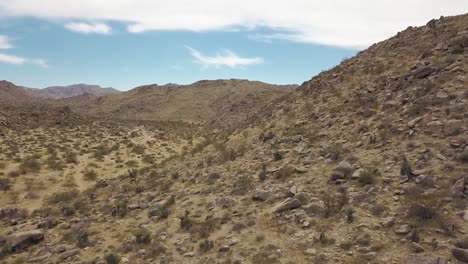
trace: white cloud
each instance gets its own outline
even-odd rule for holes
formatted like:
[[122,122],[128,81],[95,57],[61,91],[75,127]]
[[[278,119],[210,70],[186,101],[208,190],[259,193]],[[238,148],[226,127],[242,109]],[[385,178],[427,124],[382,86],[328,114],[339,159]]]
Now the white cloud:
[[46,61],[42,59],[30,59],[18,56],[1,53],[0,54],[0,63],[12,64],[14,65],[33,64],[44,68],[48,68],[48,65]]
[[0,35],[0,49],[8,49],[13,48],[13,46],[10,42],[11,40],[8,36],[2,35]]
[[0,62],[7,63],[7,64],[11,64],[20,65],[25,63],[26,61],[26,59],[21,57],[0,53]]
[[187,46],[187,48],[195,60],[193,61],[206,67],[213,66],[217,67],[224,66],[235,68],[239,66],[244,66],[258,64],[263,63],[263,58],[258,57],[248,58],[239,57],[238,55],[231,51],[227,49],[223,50],[222,52],[218,52],[215,56],[207,56],[203,54],[197,50]]
[[111,27],[103,23],[91,23],[77,22],[73,22],[65,25],[65,28],[69,29],[69,30],[80,33],[89,34],[93,33],[96,34],[109,34],[111,31]]
[[[10,16],[30,16],[48,19],[66,19],[94,21],[119,21],[128,24],[128,31],[136,33],[151,30],[189,30],[194,31],[242,29],[251,30],[267,28],[269,33],[262,37],[269,39],[281,39],[346,47],[365,47],[375,42],[383,40],[411,25],[415,26],[425,24],[428,20],[444,15],[454,15],[468,12],[467,0],[378,0],[328,0],[294,0],[282,1],[260,0],[173,0],[169,1],[155,0],[43,0],[39,1],[23,0],[0,0],[0,13]],[[85,28],[94,28],[88,24]]]

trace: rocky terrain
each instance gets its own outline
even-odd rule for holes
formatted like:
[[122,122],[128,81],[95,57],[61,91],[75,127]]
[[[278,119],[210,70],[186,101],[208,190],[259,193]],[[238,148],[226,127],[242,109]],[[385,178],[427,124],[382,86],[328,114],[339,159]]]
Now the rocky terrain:
[[[468,15],[433,20],[421,27],[411,27],[305,82],[295,90],[285,87],[269,88],[259,82],[254,89],[241,80],[202,81],[187,87],[144,86],[122,94],[60,103],[70,116],[87,117],[87,122],[75,122],[65,125],[25,128],[5,125],[0,138],[0,259],[6,263],[274,263],[388,263],[427,264],[468,263],[468,64]],[[271,89],[285,91],[272,94]]]

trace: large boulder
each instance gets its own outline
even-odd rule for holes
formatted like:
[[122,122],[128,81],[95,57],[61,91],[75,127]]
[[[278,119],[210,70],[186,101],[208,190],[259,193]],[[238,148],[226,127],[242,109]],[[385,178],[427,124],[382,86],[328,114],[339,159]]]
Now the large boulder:
[[467,249],[457,248],[453,248],[452,250],[452,254],[456,259],[461,261],[468,262],[468,251]]
[[344,179],[350,177],[351,177],[353,171],[352,167],[350,163],[345,161],[341,161],[335,168],[332,173],[332,178],[333,180]]
[[23,249],[29,247],[29,246],[37,243],[44,239],[44,232],[41,230],[30,230],[32,231],[27,231],[14,233],[8,237],[6,239],[6,243],[14,250],[18,250]]
[[275,206],[273,211],[276,213],[280,213],[281,212],[290,210],[298,208],[302,206],[302,204],[300,200],[296,198],[288,198],[276,206]]
[[417,79],[421,79],[427,77],[436,71],[436,68],[428,66],[421,66],[412,71],[412,76]]
[[406,260],[406,264],[447,264],[447,260],[446,259],[441,257],[425,256],[411,256]]

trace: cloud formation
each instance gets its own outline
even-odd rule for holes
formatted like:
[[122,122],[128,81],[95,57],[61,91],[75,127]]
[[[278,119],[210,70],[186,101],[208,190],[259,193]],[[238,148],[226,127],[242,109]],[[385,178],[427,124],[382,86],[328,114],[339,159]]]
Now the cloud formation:
[[231,68],[235,68],[239,66],[245,66],[258,64],[263,63],[263,58],[259,57],[248,58],[244,57],[240,57],[236,54],[230,50],[226,49],[221,52],[219,52],[214,56],[207,56],[203,54],[197,50],[188,46],[186,47],[194,58],[194,62],[202,65],[205,67],[215,66],[214,67],[226,66]]
[[48,68],[48,65],[46,61],[42,59],[30,59],[18,56],[1,53],[0,54],[0,63],[3,63],[17,65],[31,64],[39,66],[44,68]]
[[[32,64],[37,65],[44,68],[47,68],[48,66],[47,62],[43,59],[31,59],[18,56],[4,53],[0,53],[0,63],[12,64],[15,65]],[[11,38],[7,36],[3,35],[0,35],[0,50],[3,49],[9,49],[14,48],[13,44],[11,44]]]
[[8,49],[13,48],[13,46],[10,41],[10,38],[9,37],[4,35],[0,35],[0,49]]
[[[294,0],[282,1],[260,0],[201,0],[197,1],[183,0],[162,1],[158,0],[43,0],[39,1],[23,0],[0,0],[0,13],[10,16],[28,16],[51,19],[97,21],[118,21],[126,24],[129,32],[136,33],[151,30],[185,30],[196,31],[241,29],[252,30],[264,27],[273,32],[263,37],[270,39],[280,39],[345,47],[358,48],[366,47],[375,42],[383,40],[411,25],[424,25],[428,20],[445,15],[456,15],[468,12],[467,0],[452,0],[448,1],[432,0],[359,0],[355,1],[343,0]],[[95,29],[96,24],[79,23],[71,28],[91,33],[106,32],[105,23]]]
[[87,34],[109,34],[111,31],[111,27],[103,23],[91,23],[77,22],[73,22],[71,23],[67,23],[65,26],[67,29],[75,32]]

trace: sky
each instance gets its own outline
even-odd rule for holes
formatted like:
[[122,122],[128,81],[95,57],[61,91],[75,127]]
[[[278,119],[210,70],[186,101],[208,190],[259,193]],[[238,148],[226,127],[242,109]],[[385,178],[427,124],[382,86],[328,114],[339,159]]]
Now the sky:
[[128,90],[140,85],[173,83],[188,84],[199,80],[234,78],[256,80],[277,84],[300,84],[313,76],[338,64],[345,58],[352,56],[376,42],[382,41],[411,26],[422,26],[431,18],[468,13],[468,0],[353,0],[290,0],[286,1],[258,0],[173,0],[169,1],[143,0],[0,0],[0,78],[11,81],[18,85],[39,88],[56,85],[68,85],[78,83],[96,84],[106,87]]

